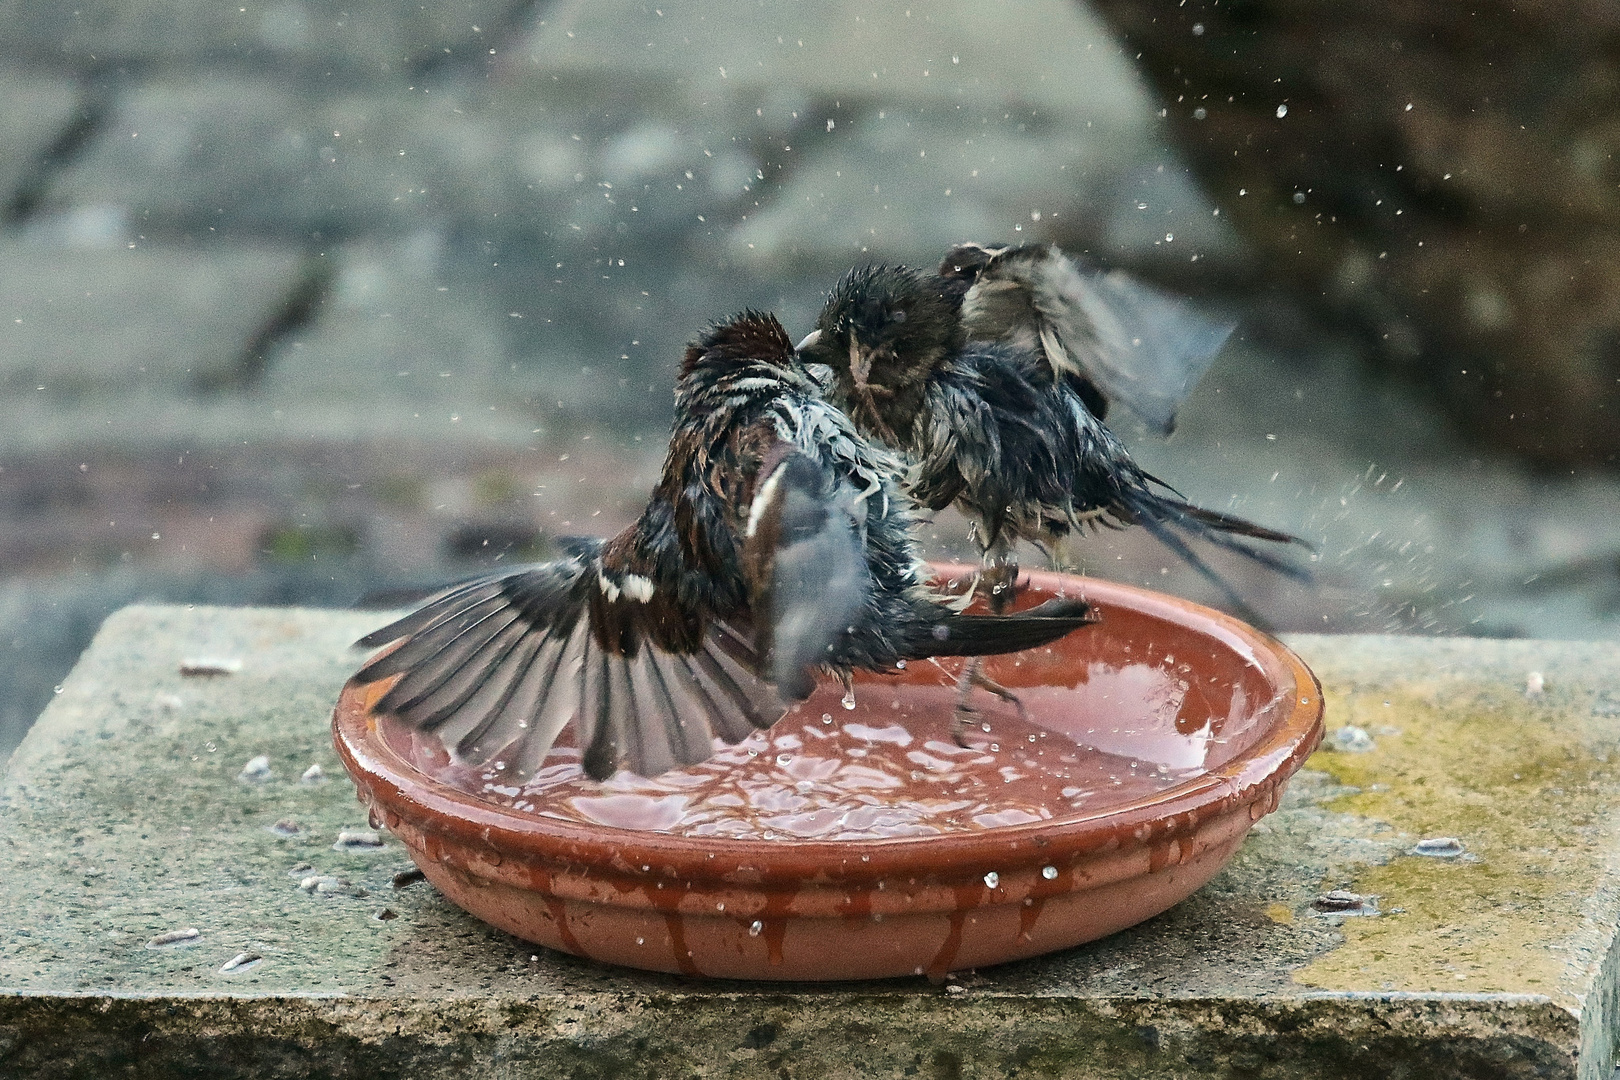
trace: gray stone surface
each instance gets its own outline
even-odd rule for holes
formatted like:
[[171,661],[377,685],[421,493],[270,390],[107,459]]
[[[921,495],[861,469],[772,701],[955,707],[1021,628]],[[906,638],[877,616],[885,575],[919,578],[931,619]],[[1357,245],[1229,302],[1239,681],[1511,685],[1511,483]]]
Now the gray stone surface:
[[382,227],[404,230],[453,212],[482,217],[505,208],[496,195],[502,174],[490,164],[503,152],[501,134],[464,113],[454,93],[433,94],[395,82],[371,90],[324,89],[296,72],[271,75],[226,72],[216,76],[158,79],[121,94],[101,132],[52,184],[45,203],[48,209],[107,204],[124,206],[145,225],[196,234],[217,227],[307,235],[324,230],[328,235]]
[[531,365],[518,372],[509,358],[502,318],[512,318],[470,290],[438,284],[438,236],[427,232],[413,239],[351,243],[329,253],[335,271],[330,288],[316,305],[310,324],[283,337],[246,402],[270,412],[272,425],[287,439],[332,438],[345,431],[351,441],[494,441],[521,446],[541,431],[536,400],[541,390]]
[[414,66],[477,51],[486,30],[497,33],[510,13],[522,6],[514,0],[454,0],[431,4],[367,0],[338,7],[295,0],[247,5],[191,0],[96,0],[70,5],[33,3],[29,0],[5,0],[0,5],[0,24],[7,26],[7,53],[33,61],[62,60],[87,68],[117,64],[179,64],[226,58],[238,61],[287,63],[309,67],[333,65],[381,75],[408,71]]
[[6,103],[0,111],[0,207],[10,207],[25,182],[34,178],[39,160],[71,125],[81,99],[81,90],[73,79],[57,74],[40,75],[18,71],[0,61],[0,100]]
[[[1221,876],[1177,909],[1099,944],[948,980],[807,986],[707,982],[610,969],[530,947],[469,920],[424,884],[392,885],[406,860],[392,839],[376,852],[334,851],[336,833],[365,824],[329,745],[329,706],[358,657],[347,645],[383,615],[143,607],[114,615],[11,762],[0,792],[0,896],[10,931],[0,943],[0,1058],[13,1076],[94,1075],[134,1066],[142,1076],[461,1075],[816,1076],[1355,1077],[1373,1075],[1606,1078],[1613,1067],[1616,775],[1620,714],[1609,679],[1620,657],[1613,645],[1303,637],[1294,642],[1323,678],[1332,728],[1354,723],[1373,733],[1366,753],[1319,753]],[[1331,888],[1377,896],[1378,917],[1321,914],[1314,901]],[[202,655],[242,661],[239,673],[203,680],[179,675],[179,660]],[[1458,835],[1472,858],[1447,860],[1406,855],[1420,837]],[[254,780],[237,775],[262,754],[270,775]],[[1542,693],[1525,697],[1526,671],[1544,673]],[[323,767],[324,783],[299,780],[312,763]]]
[[250,361],[248,347],[295,295],[304,269],[299,251],[280,246],[242,245],[211,249],[205,254],[147,246],[138,241],[108,249],[54,249],[23,243],[0,244],[0,385],[13,416],[0,421],[1,439],[14,447],[28,439],[15,420],[18,399],[40,394],[60,406],[85,396],[126,398],[143,392],[179,396],[237,381]]

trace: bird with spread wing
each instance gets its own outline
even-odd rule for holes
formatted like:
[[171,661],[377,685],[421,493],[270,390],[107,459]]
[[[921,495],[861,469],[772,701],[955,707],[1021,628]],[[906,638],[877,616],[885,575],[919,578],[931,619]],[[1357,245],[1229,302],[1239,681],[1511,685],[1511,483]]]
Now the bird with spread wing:
[[804,372],[785,332],[773,316],[749,312],[713,327],[688,348],[676,389],[676,416],[662,476],[640,518],[612,539],[577,541],[564,559],[473,579],[430,598],[419,610],[361,639],[362,646],[387,646],[354,676],[361,684],[391,679],[374,708],[439,737],[455,758],[522,779],[539,769],[563,727],[573,720],[586,774],[600,780],[623,768],[644,776],[695,763],[775,722],[792,702],[810,695],[818,669],[847,679],[855,669],[887,670],[910,658],[1005,653],[1047,644],[1094,619],[1083,601],[1062,598],[1014,615],[963,615],[931,588],[913,536],[919,516],[894,451],[870,441]]
[[[1192,505],[1138,464],[1102,419],[1116,399],[1162,432],[1171,429],[1176,408],[1231,332],[1126,276],[1085,270],[1048,244],[1001,249],[969,244],[951,250],[936,273],[880,264],[852,271],[832,291],[813,330],[797,347],[806,369],[865,434],[908,457],[908,491],[925,508],[937,511],[953,504],[967,514],[982,552],[991,611],[1005,611],[1017,586],[1017,542],[1031,540],[1055,557],[1068,537],[1096,528],[1140,525],[1221,589],[1235,609],[1260,622],[1242,598],[1188,543],[1197,539],[1232,551],[1296,579],[1309,576],[1294,563],[1256,543],[1305,545],[1301,539],[1236,516]],[[1010,699],[1013,695],[984,679],[976,663],[964,674],[962,709],[971,683]]]

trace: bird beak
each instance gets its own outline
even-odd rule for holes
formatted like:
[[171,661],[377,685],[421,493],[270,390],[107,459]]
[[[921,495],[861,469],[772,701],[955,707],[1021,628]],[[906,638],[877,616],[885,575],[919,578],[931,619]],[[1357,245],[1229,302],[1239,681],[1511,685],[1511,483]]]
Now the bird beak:
[[819,328],[812,331],[801,340],[795,348],[795,352],[801,352],[816,345],[820,340],[822,336],[822,332]]

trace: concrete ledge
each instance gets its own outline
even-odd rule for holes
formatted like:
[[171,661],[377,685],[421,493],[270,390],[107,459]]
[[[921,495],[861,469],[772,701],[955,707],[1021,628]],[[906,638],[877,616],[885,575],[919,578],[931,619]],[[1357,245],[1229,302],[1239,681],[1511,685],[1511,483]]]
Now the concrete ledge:
[[[347,643],[382,620],[362,613],[136,607],[114,614],[8,766],[0,807],[0,1068],[6,1075],[421,1076],[1012,1076],[1608,1077],[1613,1068],[1616,781],[1609,759],[1620,751],[1620,646],[1574,643],[1307,637],[1294,641],[1328,689],[1330,730],[1354,725],[1314,760],[1224,873],[1178,909],[1106,941],[1042,959],[957,976],[940,988],[918,981],[810,986],[711,983],[616,970],[542,951],[472,922],[422,883],[393,884],[408,864],[392,839],[375,848],[333,845],[366,823],[328,745],[327,718],[339,685],[359,660]],[[1321,912],[1317,900],[1334,888],[1375,896],[1376,917]],[[1421,838],[1458,836],[1467,850],[1450,860],[1408,854]],[[185,658],[241,661],[233,674],[183,677]],[[1543,692],[1526,696],[1528,672],[1540,672]]]

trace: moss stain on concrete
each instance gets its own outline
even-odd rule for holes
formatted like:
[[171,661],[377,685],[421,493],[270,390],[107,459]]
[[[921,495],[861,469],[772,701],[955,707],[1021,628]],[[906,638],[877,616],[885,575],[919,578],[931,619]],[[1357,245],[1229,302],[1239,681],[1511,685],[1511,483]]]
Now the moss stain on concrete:
[[1549,935],[1549,926],[1580,927],[1594,886],[1604,877],[1616,830],[1611,810],[1620,791],[1613,759],[1617,723],[1604,715],[1591,684],[1619,670],[1610,655],[1606,666],[1570,665],[1536,698],[1524,693],[1526,675],[1536,664],[1532,643],[1470,642],[1479,653],[1457,666],[1438,665],[1426,677],[1393,685],[1356,685],[1354,674],[1369,668],[1354,655],[1323,653],[1316,667],[1327,694],[1329,729],[1356,724],[1373,734],[1377,748],[1365,753],[1321,751],[1309,763],[1357,792],[1332,799],[1325,808],[1386,822],[1410,838],[1457,837],[1468,849],[1461,860],[1408,855],[1357,872],[1351,888],[1377,897],[1384,916],[1344,920],[1345,943],[1295,973],[1296,982],[1322,989],[1544,993],[1570,1008],[1580,1005],[1568,983],[1576,943]]

